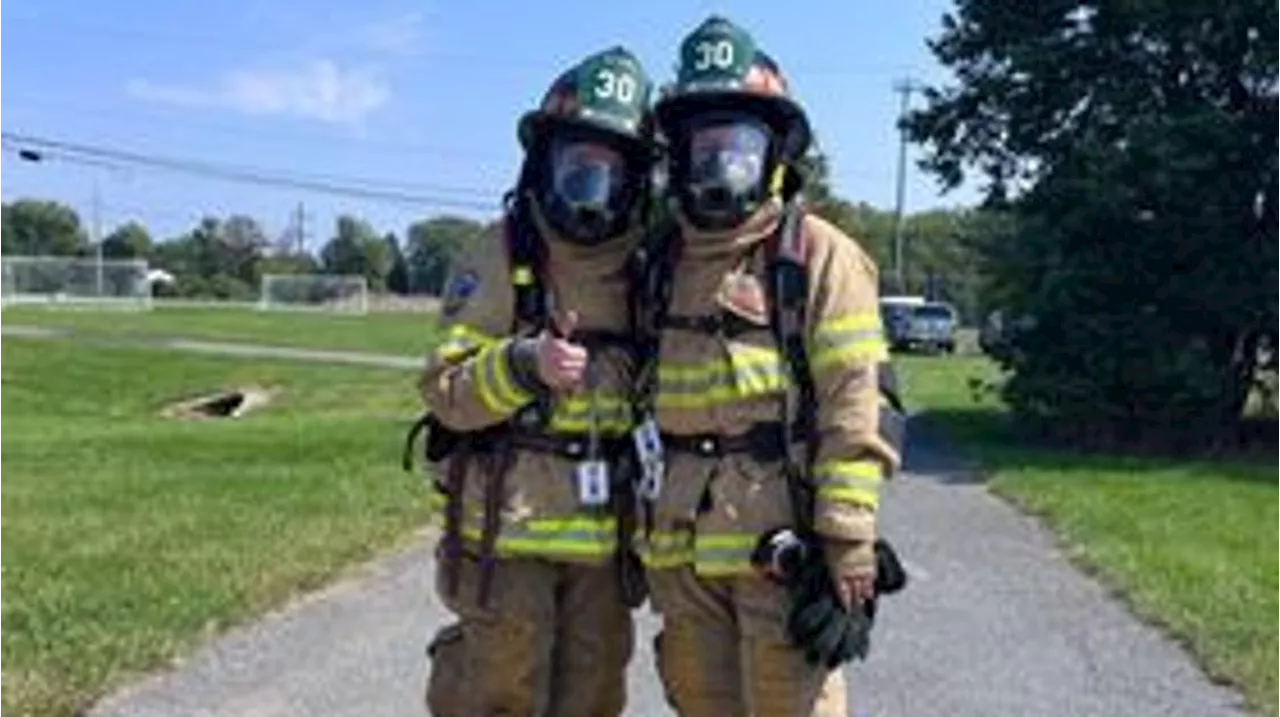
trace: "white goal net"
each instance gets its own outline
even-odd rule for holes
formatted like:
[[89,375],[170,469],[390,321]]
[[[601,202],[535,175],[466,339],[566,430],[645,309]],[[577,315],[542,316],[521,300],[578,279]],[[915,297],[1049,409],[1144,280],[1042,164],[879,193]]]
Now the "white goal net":
[[267,274],[262,277],[259,308],[263,310],[305,310],[365,314],[368,310],[367,281],[361,275],[334,275],[312,274],[284,275]]
[[93,258],[49,256],[5,256],[0,259],[2,305],[30,304],[61,306],[108,307],[145,310],[152,307],[148,265],[144,260],[97,259]]

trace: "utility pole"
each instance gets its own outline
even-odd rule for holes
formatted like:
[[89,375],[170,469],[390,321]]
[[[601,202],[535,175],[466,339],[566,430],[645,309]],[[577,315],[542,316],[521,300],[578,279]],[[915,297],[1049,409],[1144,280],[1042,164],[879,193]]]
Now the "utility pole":
[[300,256],[304,253],[306,232],[305,225],[306,218],[304,205],[302,201],[299,201],[295,210],[295,229],[296,245],[295,252]]
[[907,133],[903,123],[908,112],[911,93],[922,87],[910,78],[904,78],[895,82],[893,89],[900,94],[900,106],[898,118],[900,141],[897,169],[893,246],[893,270],[897,292],[902,293],[906,292],[903,251],[904,207],[905,202],[906,184]]

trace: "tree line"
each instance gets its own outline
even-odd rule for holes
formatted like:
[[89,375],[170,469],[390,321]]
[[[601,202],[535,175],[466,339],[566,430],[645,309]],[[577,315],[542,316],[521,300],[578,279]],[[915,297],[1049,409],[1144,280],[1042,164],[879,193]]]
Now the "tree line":
[[[324,273],[362,275],[373,292],[437,295],[443,290],[451,263],[466,245],[497,226],[458,216],[435,216],[412,223],[402,237],[393,232],[379,234],[364,220],[348,214],[337,218],[329,239],[314,253],[298,250],[297,241],[287,236],[272,242],[255,219],[235,213],[224,218],[206,217],[182,235],[158,242],[145,225],[134,220],[120,225],[103,238],[103,256],[112,259],[142,259],[175,275],[174,293],[186,297],[241,299],[256,297],[262,274]],[[905,217],[905,292],[931,295],[954,303],[966,320],[976,321],[988,308],[973,245],[990,223],[982,212],[966,209],[917,212]],[[94,250],[75,210],[70,206],[47,200],[21,199],[3,204],[3,254],[20,255],[93,256]],[[881,266],[887,293],[899,290],[891,281],[893,214],[864,203],[855,203],[835,197],[828,183],[825,160],[818,157],[810,173],[811,206],[861,242]]]
[[[257,296],[263,274],[336,274],[364,276],[371,291],[382,293],[438,295],[442,291],[452,259],[461,248],[487,230],[486,224],[460,216],[438,216],[411,223],[402,239],[393,232],[379,234],[367,221],[353,215],[338,216],[330,238],[315,253],[300,248],[294,236],[271,240],[256,219],[239,213],[222,218],[208,215],[182,235],[158,242],[144,223],[128,220],[101,239],[104,259],[144,259],[151,267],[164,269],[175,277],[174,286],[163,290],[189,298],[250,299]],[[3,204],[2,250],[4,255],[92,257],[96,253],[76,211],[68,205],[42,199],[20,199]]]

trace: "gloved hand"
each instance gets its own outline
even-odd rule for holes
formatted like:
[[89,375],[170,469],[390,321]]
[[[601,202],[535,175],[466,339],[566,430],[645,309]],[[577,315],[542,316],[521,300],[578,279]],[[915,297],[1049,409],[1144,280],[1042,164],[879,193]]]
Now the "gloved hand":
[[872,540],[851,541],[829,538],[824,541],[824,554],[836,595],[846,611],[853,611],[875,597],[876,567],[876,552]]
[[870,617],[861,610],[846,611],[835,592],[831,574],[823,558],[816,555],[807,562],[798,578],[791,586],[791,610],[788,617],[788,631],[796,647],[803,651],[807,662],[832,669],[854,658],[864,659],[869,649]]

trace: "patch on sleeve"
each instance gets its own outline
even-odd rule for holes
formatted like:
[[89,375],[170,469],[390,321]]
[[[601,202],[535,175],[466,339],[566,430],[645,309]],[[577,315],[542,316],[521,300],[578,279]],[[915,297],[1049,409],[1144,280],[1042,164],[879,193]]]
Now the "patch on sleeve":
[[442,300],[441,313],[443,317],[450,318],[457,314],[464,307],[480,286],[480,279],[478,274],[471,270],[465,270],[452,277],[446,289]]

